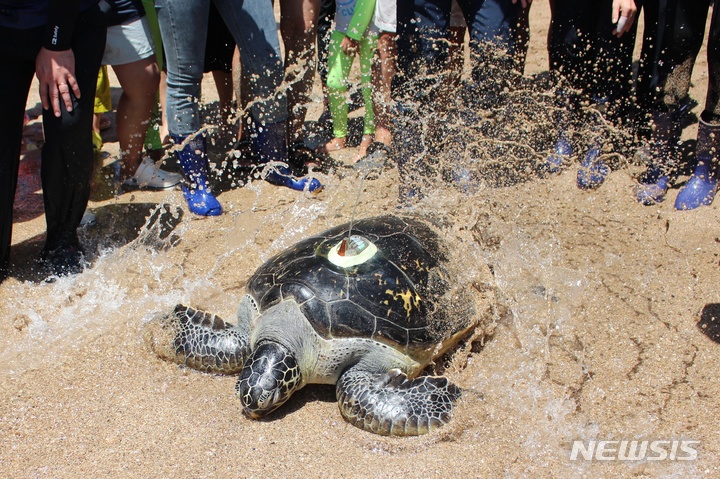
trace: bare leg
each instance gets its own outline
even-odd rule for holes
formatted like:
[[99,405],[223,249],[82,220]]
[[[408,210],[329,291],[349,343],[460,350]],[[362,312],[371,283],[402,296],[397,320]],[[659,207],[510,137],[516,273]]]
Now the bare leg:
[[280,8],[281,12],[280,29],[285,51],[286,80],[291,86],[287,92],[289,116],[288,121],[288,145],[303,141],[303,126],[307,109],[306,105],[309,100],[308,96],[312,88],[316,68],[315,61],[316,40],[320,0],[280,0]]
[[363,135],[363,136],[359,145],[357,154],[354,160],[357,161],[361,159],[367,155],[367,150],[370,145],[374,139],[374,135]]
[[375,87],[375,93],[373,99],[373,106],[375,113],[376,130],[375,131],[375,141],[390,145],[392,138],[392,134],[390,129],[391,121],[390,113],[391,97],[391,86],[396,70],[397,49],[395,38],[395,34],[390,32],[381,32],[377,42],[378,60],[374,65],[373,76],[373,84]]
[[237,101],[237,107],[236,116],[237,114],[239,128],[237,132],[237,141],[242,140],[243,136],[247,137],[247,125],[244,125],[244,112],[249,102],[248,93],[247,79],[243,79],[243,74],[241,65],[239,48],[236,47],[234,53],[232,61],[232,86],[234,95]]
[[118,104],[116,126],[122,161],[121,174],[121,179],[127,179],[135,173],[142,160],[145,136],[155,103],[160,76],[158,67],[153,56],[146,59],[122,65],[113,66],[123,91]]
[[219,127],[220,131],[224,133],[230,131],[230,122],[232,111],[233,87],[233,74],[220,70],[211,71],[217,88],[220,110]]
[[161,114],[160,136],[160,140],[163,145],[170,143],[169,131],[167,119],[167,110],[166,106],[167,94],[167,73],[164,69],[160,71],[159,93],[158,98],[160,104]]
[[333,151],[337,151],[346,148],[346,137],[336,137],[331,140],[326,143],[327,144],[322,145],[317,148],[317,152],[321,154],[326,154]]
[[450,26],[449,43],[448,68],[452,73],[451,83],[456,86],[457,86],[461,78],[464,64],[464,44],[466,28],[464,27],[454,27]]

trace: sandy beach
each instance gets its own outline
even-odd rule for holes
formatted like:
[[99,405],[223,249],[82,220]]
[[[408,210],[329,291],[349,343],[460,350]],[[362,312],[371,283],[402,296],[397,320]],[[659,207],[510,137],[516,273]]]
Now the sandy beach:
[[[471,232],[483,254],[468,259],[467,268],[492,267],[498,304],[495,333],[470,353],[461,350],[442,365],[446,375],[466,390],[450,425],[418,439],[375,436],[345,423],[338,410],[333,386],[307,386],[267,420],[246,419],[234,394],[235,378],[199,373],[158,359],[143,341],[146,322],[181,303],[212,311],[232,322],[249,276],[268,258],[304,238],[350,220],[362,177],[350,164],[355,148],[334,155],[338,166],[319,175],[326,188],[319,194],[300,193],[257,180],[241,186],[216,155],[218,192],[226,213],[217,218],[199,218],[188,212],[181,191],[112,193],[106,174],[119,149],[111,130],[105,137],[103,168],[99,168],[90,208],[98,214],[98,225],[81,233],[93,265],[81,275],[40,282],[33,263],[43,245],[45,225],[39,176],[40,110],[36,88],[33,84],[16,205],[11,276],[0,287],[0,476],[8,478],[387,478],[720,478],[720,291],[720,201],[687,213],[674,210],[675,187],[663,203],[648,207],[636,203],[632,191],[642,167],[626,157],[599,190],[582,192],[576,186],[577,161],[558,175],[530,178],[500,187],[485,183],[469,195],[450,188],[432,194],[415,211],[445,214],[458,228]],[[587,446],[593,441],[652,441],[668,453],[658,460],[588,460],[571,452],[577,440]],[[364,181],[356,213],[362,217],[396,213],[398,168],[389,167]],[[531,40],[525,75],[530,78],[547,70],[546,37],[550,14],[547,2],[536,2],[531,9]],[[692,112],[701,113],[708,83],[704,46],[695,68],[690,95],[700,103]],[[217,100],[209,75],[203,87],[203,101],[209,111]],[[322,112],[322,97],[316,87],[309,117],[311,124]],[[697,121],[684,129],[685,149],[693,149]],[[672,445],[683,444],[696,454]]]

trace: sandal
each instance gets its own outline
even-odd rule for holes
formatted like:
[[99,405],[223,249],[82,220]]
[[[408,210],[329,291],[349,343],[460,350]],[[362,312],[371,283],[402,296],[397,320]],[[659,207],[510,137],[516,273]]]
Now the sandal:
[[289,146],[288,151],[288,163],[295,173],[299,176],[305,176],[308,172],[308,167],[319,168],[321,161],[315,153],[301,141],[299,141]]

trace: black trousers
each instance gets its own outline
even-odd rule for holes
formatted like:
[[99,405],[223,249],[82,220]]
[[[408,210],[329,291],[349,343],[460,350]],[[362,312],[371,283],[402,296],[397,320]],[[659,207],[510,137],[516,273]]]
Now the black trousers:
[[[45,140],[41,155],[41,177],[47,229],[45,249],[50,250],[67,245],[78,245],[77,230],[88,202],[94,157],[92,146],[92,122],[97,76],[104,50],[106,34],[104,16],[97,6],[80,13],[74,31],[72,47],[75,58],[75,74],[82,96],[73,100],[73,112],[68,112],[62,107],[62,115],[57,119],[51,111],[43,111],[43,124]],[[0,281],[7,275],[12,234],[13,205],[17,182],[25,107],[29,90],[35,70],[35,61],[42,44],[44,27],[24,30],[0,28],[0,62],[4,67],[0,80],[0,91],[4,92],[4,98],[0,105]]]
[[[677,107],[680,102],[688,93],[694,64],[702,44],[711,0],[676,0],[668,12],[666,29],[671,33],[662,46],[667,52],[671,70],[660,82],[660,93],[659,104],[661,108],[671,110]],[[715,121],[720,120],[720,9],[716,5],[712,13],[707,50],[707,57],[709,76],[705,110]]]
[[572,88],[580,90],[588,97],[607,100],[614,104],[615,114],[620,115],[624,113],[622,106],[631,103],[632,85],[632,58],[637,22],[633,25],[632,29],[619,38],[612,34],[615,27],[612,23],[612,0],[554,0],[548,45],[551,71],[569,83]]

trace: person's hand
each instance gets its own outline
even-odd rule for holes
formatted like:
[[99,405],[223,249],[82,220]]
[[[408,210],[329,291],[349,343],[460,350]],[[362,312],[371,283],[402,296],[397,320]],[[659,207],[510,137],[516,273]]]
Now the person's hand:
[[359,47],[359,41],[353,39],[345,35],[341,43],[341,48],[347,56],[353,56],[357,54]]
[[635,19],[637,8],[633,0],[613,0],[612,11],[612,23],[617,25],[613,32],[618,38],[630,29]]
[[529,8],[532,2],[532,0],[512,0],[513,5],[514,4],[517,4],[519,1],[524,9],[525,9]]
[[72,50],[53,51],[42,47],[36,59],[36,75],[39,81],[39,90],[42,106],[44,110],[52,109],[56,117],[61,117],[60,101],[62,100],[68,112],[72,111],[72,99],[70,94],[71,90],[76,98],[80,98],[80,91],[75,76],[75,60]]

